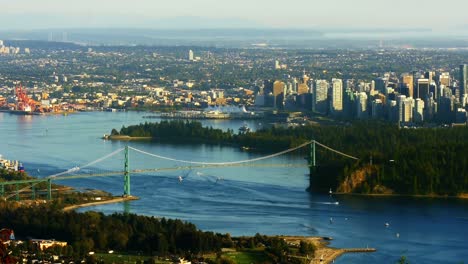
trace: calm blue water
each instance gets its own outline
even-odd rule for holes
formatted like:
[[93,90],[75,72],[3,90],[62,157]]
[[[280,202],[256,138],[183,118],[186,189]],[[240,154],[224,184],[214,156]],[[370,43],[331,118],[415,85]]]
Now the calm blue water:
[[[141,214],[183,219],[194,223],[202,229],[239,235],[269,234],[333,236],[333,247],[376,247],[378,252],[371,254],[349,254],[338,259],[335,263],[395,263],[400,255],[406,255],[412,263],[461,263],[468,259],[468,201],[452,199],[392,198],[336,196],[305,193],[308,182],[307,168],[258,168],[197,169],[138,175],[132,175],[132,194],[139,196],[140,200],[128,203],[99,206],[90,209],[107,213],[128,211]],[[0,112],[0,153],[7,158],[21,160],[30,174],[42,177],[93,161],[123,147],[127,143],[103,141],[100,137],[114,128],[151,120],[143,119],[144,113],[117,113],[97,112],[63,116],[17,116]],[[148,143],[131,142],[130,145],[148,152],[184,160],[208,161],[213,162],[243,160],[259,156],[243,152],[236,148],[199,145],[159,145]],[[78,188],[96,188],[119,194],[123,193],[123,181],[122,176],[103,178],[72,180],[61,182]],[[166,168],[181,164],[160,160],[131,151],[130,162],[131,168]],[[83,170],[90,172],[123,169],[123,154]],[[231,128],[236,129],[243,125],[244,121],[204,121],[205,125],[224,129]],[[282,163],[305,164],[301,155],[289,155],[267,161],[273,164]],[[257,121],[247,121],[251,129],[260,127]],[[178,176],[183,176],[184,180],[179,183]],[[391,225],[385,228],[387,222]]]

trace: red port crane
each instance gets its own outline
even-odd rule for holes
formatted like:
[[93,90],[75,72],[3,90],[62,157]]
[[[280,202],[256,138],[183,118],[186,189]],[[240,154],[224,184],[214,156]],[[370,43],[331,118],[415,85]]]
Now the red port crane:
[[34,100],[28,97],[26,93],[25,88],[24,90],[21,84],[16,86],[15,91],[16,96],[18,101],[17,102],[17,110],[30,112],[35,110],[36,106],[38,103]]

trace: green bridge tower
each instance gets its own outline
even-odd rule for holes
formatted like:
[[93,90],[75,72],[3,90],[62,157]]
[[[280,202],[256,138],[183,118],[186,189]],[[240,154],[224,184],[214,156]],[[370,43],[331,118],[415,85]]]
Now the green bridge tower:
[[130,185],[130,179],[129,160],[129,150],[127,145],[125,148],[125,153],[124,172],[124,196],[131,196]]
[[309,161],[309,187],[306,189],[309,191],[316,187],[315,184],[315,179],[314,177],[316,173],[316,147],[315,140],[312,140],[310,144],[310,154],[308,159]]

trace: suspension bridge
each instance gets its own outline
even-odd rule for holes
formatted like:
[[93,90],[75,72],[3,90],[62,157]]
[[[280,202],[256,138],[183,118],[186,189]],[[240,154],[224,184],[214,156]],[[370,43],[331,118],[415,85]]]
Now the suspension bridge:
[[[37,196],[37,185],[42,184],[47,186],[42,188],[45,190],[47,200],[52,200],[52,182],[72,179],[104,177],[119,176],[123,175],[123,197],[131,196],[131,175],[135,174],[154,173],[168,171],[174,171],[215,168],[234,167],[310,167],[311,174],[316,165],[316,145],[326,150],[350,159],[357,160],[360,159],[332,148],[314,140],[311,140],[300,145],[283,151],[268,155],[250,159],[234,161],[220,162],[210,162],[185,160],[167,157],[145,151],[129,146],[119,149],[105,156],[79,167],[77,166],[62,172],[41,178],[0,182],[0,198],[7,200],[14,197],[18,202],[20,199],[20,193],[27,192],[31,192],[31,199],[35,200]],[[183,165],[168,167],[137,169],[130,169],[130,151],[131,151],[165,161],[175,162]],[[269,163],[263,164],[258,162],[270,159],[287,154],[310,145],[310,155],[308,158],[309,164],[273,164]],[[78,172],[118,155],[124,152],[124,159],[123,170],[117,171],[108,171],[97,173],[87,173],[79,174]],[[8,193],[7,186],[13,186]]]

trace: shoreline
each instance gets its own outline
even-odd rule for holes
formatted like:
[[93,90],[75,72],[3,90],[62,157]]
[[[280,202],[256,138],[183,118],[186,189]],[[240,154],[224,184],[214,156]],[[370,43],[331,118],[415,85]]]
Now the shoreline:
[[102,138],[102,139],[107,140],[124,140],[128,141],[133,140],[151,140],[154,138],[150,137],[133,137],[125,135],[104,135]]
[[378,251],[374,248],[337,248],[329,247],[329,241],[333,239],[329,237],[320,237],[288,236],[278,236],[287,242],[293,244],[299,245],[300,241],[305,241],[305,242],[313,244],[316,248],[314,256],[309,263],[312,264],[326,264],[333,263],[336,259],[345,254],[352,253],[370,253]]
[[465,200],[463,199],[468,199],[468,193],[463,193],[456,196],[444,195],[436,195],[432,194],[426,195],[398,194],[375,194],[369,193],[371,194],[353,193],[348,193],[336,192],[332,194],[334,195],[345,196],[354,196],[375,197],[388,197],[419,198],[423,198],[444,199],[460,199]]
[[127,201],[138,200],[139,200],[139,197],[133,196],[129,196],[125,197],[114,197],[111,199],[102,201],[98,201],[80,204],[67,206],[62,209],[65,212],[74,210],[80,208],[90,207],[99,205],[115,203],[119,203]]

